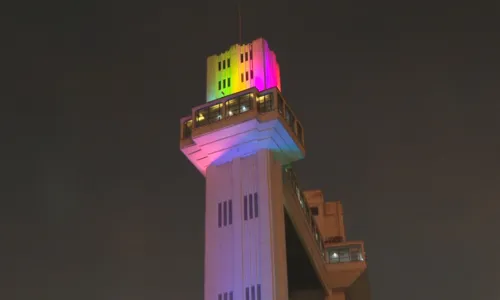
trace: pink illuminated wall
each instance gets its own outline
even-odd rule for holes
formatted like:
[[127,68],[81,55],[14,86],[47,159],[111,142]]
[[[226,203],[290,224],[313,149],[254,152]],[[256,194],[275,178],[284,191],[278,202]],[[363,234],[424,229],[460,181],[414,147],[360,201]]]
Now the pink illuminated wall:
[[207,102],[236,93],[249,88],[255,87],[260,91],[270,88],[276,87],[281,90],[280,70],[277,61],[275,53],[269,49],[268,43],[264,39],[260,38],[251,43],[243,45],[233,45],[226,52],[216,55],[211,56],[207,58],[207,91],[206,89]]

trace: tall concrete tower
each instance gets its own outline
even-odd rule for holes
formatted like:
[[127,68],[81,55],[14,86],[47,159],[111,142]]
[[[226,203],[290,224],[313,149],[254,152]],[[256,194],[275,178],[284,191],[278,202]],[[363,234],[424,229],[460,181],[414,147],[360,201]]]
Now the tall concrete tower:
[[[180,148],[185,155],[206,178],[205,221],[205,300],[281,300],[311,298],[310,291],[290,293],[287,254],[287,221],[291,223],[307,253],[307,258],[319,278],[321,299],[343,299],[344,292],[334,292],[348,283],[352,283],[366,267],[365,262],[359,259],[359,274],[332,287],[327,266],[329,254],[325,246],[318,220],[313,217],[305,195],[298,187],[294,173],[289,166],[293,162],[304,158],[305,152],[303,126],[282,95],[279,67],[275,56],[264,39],[258,39],[247,45],[235,45],[222,54],[211,56],[207,59],[207,98],[205,104],[193,108],[190,116],[181,119],[181,133]],[[360,247],[358,254],[361,259],[365,253]]]

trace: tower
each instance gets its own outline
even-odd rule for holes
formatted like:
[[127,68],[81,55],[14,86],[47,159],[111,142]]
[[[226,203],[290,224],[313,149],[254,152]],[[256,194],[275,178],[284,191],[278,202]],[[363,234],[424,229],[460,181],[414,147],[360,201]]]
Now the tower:
[[[287,258],[287,232],[292,228],[297,233],[320,284],[319,291],[313,291],[321,299],[343,300],[344,289],[355,281],[366,267],[363,244],[359,247],[356,265],[349,268],[328,268],[330,252],[326,249],[321,227],[311,211],[309,200],[313,201],[314,195],[305,193],[300,188],[290,164],[305,157],[304,134],[302,125],[281,93],[280,70],[275,56],[264,39],[258,39],[247,45],[235,45],[225,52],[207,58],[207,103],[193,108],[190,115],[181,119],[181,133],[180,148],[185,155],[206,178],[205,221],[205,277],[204,298],[222,300],[260,300],[313,299],[309,291],[290,292]],[[331,279],[331,270],[340,274],[352,274],[338,282]]]

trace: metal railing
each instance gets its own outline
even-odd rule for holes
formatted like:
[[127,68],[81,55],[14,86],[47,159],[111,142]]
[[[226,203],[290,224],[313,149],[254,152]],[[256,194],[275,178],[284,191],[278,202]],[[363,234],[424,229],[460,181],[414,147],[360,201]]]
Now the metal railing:
[[285,167],[283,172],[284,186],[287,186],[292,194],[299,204],[304,215],[305,219],[314,238],[316,243],[317,248],[321,255],[324,260],[326,260],[326,255],[322,237],[313,215],[307,203],[304,195],[297,182],[296,176],[291,167]]

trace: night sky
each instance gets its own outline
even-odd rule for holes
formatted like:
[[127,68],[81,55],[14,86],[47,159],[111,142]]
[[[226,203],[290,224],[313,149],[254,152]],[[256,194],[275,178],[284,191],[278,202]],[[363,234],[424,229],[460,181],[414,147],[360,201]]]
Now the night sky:
[[[221,52],[238,41],[236,1],[178,1],[101,1],[35,1],[2,7],[1,113],[0,266],[0,298],[7,300],[116,300],[203,299],[204,179],[179,150],[179,118],[189,114],[192,107],[205,103],[205,57]],[[500,299],[500,242],[498,238],[500,202],[500,6],[493,1],[490,7],[473,1],[310,1],[253,1],[243,3],[243,42],[262,36],[268,40],[281,65],[283,94],[304,125],[307,157],[295,166],[302,188],[322,189],[328,200],[343,200],[348,238],[365,240],[374,300],[481,300]]]

